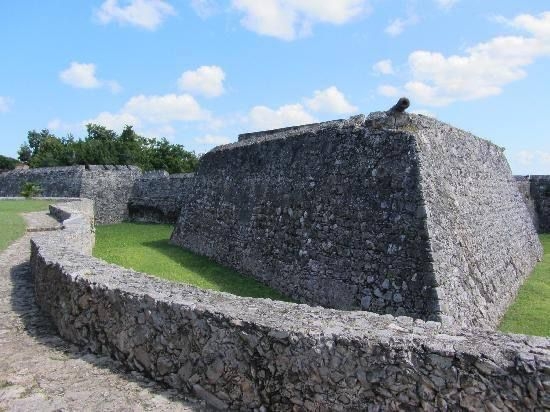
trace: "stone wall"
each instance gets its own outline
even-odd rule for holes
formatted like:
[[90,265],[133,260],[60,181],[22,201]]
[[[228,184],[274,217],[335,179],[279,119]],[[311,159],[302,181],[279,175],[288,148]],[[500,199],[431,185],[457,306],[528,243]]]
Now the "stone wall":
[[97,223],[104,224],[118,223],[128,219],[128,202],[132,193],[135,182],[142,174],[141,169],[135,166],[90,166],[83,175],[82,186],[80,196],[84,198],[93,199],[95,204],[95,218]]
[[430,240],[430,253],[436,280],[441,313],[464,326],[474,325],[496,327],[507,308],[513,301],[519,288],[538,260],[542,259],[542,249],[531,219],[501,148],[488,141],[430,118],[418,116],[414,121],[416,140],[419,155],[422,191],[427,213],[427,224]]
[[166,223],[174,223],[176,222],[183,204],[186,200],[194,182],[192,173],[186,174],[174,174],[170,175],[164,171],[145,172],[135,183],[132,194],[128,203],[129,216],[130,220],[135,221]]
[[540,233],[550,233],[550,175],[533,175],[529,176],[515,176],[520,192],[523,194],[526,204],[532,215],[535,226]]
[[531,182],[528,176],[514,176],[518,189],[527,207],[530,216],[533,222],[535,229],[539,230],[539,221],[537,210],[535,205],[535,201],[531,192]]
[[375,129],[366,138],[365,128],[354,120],[325,123],[311,128],[285,129],[279,134],[260,135],[214,149],[203,156],[196,175],[195,190],[186,203],[172,237],[172,242],[254,277],[298,301],[345,309],[365,308],[385,313],[406,314],[427,319],[437,319],[437,298],[428,253],[428,239],[423,218],[418,216],[423,212],[414,139],[402,132],[390,133]]
[[539,231],[545,233],[550,233],[550,176],[546,175],[530,175],[531,187],[531,192],[533,196],[538,217]]
[[141,170],[134,166],[82,166],[41,168],[21,170],[16,170],[0,174],[0,197],[20,196],[21,186],[26,182],[32,182],[38,184],[41,189],[40,197],[79,197],[93,199],[95,203],[95,216],[97,223],[115,223],[128,219],[128,202],[133,189],[134,183],[141,175]]
[[203,156],[196,175],[194,189],[184,206],[172,237],[173,242],[252,276],[299,301],[344,309],[359,309],[478,326],[495,327],[520,285],[541,255],[541,246],[502,152],[497,146],[433,119],[415,115],[399,118],[400,126],[395,129],[396,120],[382,113],[374,113],[367,118],[360,116],[348,120],[246,135],[236,143],[216,148]]
[[0,197],[15,197],[20,196],[22,185],[27,182],[31,182],[39,185],[41,189],[40,196],[47,197],[79,197],[81,188],[82,176],[84,172],[84,166],[70,166],[66,167],[56,167],[16,170],[5,172],[0,174]]
[[[519,335],[509,335],[480,330],[468,331],[445,327],[438,323],[364,312],[347,312],[262,299],[243,298],[165,281],[105,263],[82,252],[93,234],[88,223],[83,218],[80,243],[78,236],[65,241],[66,230],[32,236],[31,266],[38,304],[51,318],[63,337],[96,353],[108,354],[129,367],[180,390],[192,392],[216,409],[336,411],[351,410],[545,410],[550,408],[550,340]],[[71,220],[78,221],[78,213],[69,211]]]

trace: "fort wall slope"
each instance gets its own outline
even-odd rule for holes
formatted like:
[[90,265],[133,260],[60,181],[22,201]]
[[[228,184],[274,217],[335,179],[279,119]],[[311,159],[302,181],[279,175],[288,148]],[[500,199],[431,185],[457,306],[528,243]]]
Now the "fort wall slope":
[[422,194],[426,207],[428,229],[430,240],[430,250],[442,314],[465,326],[478,325],[496,327],[507,308],[513,301],[520,286],[542,255],[542,249],[528,211],[501,148],[488,141],[433,119],[419,116],[413,119],[414,133],[419,155]]
[[426,319],[438,319],[434,278],[428,253],[429,244],[424,219],[418,216],[423,210],[414,140],[405,133],[374,130],[365,137],[365,127],[353,120],[330,122],[311,129],[284,129],[281,134],[262,135],[214,149],[203,156],[196,175],[195,190],[184,206],[172,237],[173,242],[254,277],[299,301],[343,309],[368,309],[384,313],[405,314]]
[[550,340],[520,335],[509,335],[480,330],[468,331],[445,327],[439,323],[365,312],[347,312],[262,299],[242,298],[165,281],[103,262],[88,255],[90,240],[93,236],[89,219],[71,206],[58,205],[56,214],[81,225],[79,231],[64,221],[65,230],[32,235],[31,265],[38,305],[51,317],[61,336],[94,352],[112,356],[128,367],[183,391],[191,391],[216,409],[246,410],[267,408],[274,411],[299,410],[357,410],[361,409],[404,410],[412,409],[525,410],[550,409]]
[[193,192],[184,206],[172,237],[173,242],[258,279],[302,302],[344,309],[365,309],[376,312],[455,322],[467,326],[495,327],[520,285],[543,253],[525,206],[500,148],[441,122],[420,115],[410,115],[399,127],[382,112],[371,116],[265,133],[249,134],[237,143],[218,147],[203,156],[197,173]]

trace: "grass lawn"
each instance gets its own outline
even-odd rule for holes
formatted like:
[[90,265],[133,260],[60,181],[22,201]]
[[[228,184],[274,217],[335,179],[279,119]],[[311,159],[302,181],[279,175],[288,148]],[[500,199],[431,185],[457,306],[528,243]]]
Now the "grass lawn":
[[190,284],[206,289],[228,292],[240,296],[268,298],[276,300],[290,300],[281,294],[257,281],[220,265],[205,257],[200,256],[176,246],[169,244],[169,238],[173,229],[172,225],[154,224],[123,223],[111,225],[101,225],[96,227],[96,244],[92,255],[112,263],[141,272],[149,273],[168,280]]
[[21,213],[35,211],[48,210],[48,205],[53,202],[50,200],[45,200],[31,199],[29,200],[4,200],[0,201],[0,251],[2,251],[8,247],[11,243],[21,237],[25,233],[26,225]]
[[541,336],[550,336],[550,234],[541,234],[540,239],[544,249],[544,254],[543,261],[538,263],[530,277],[526,281],[521,288],[515,302],[510,306],[499,327],[500,331]]

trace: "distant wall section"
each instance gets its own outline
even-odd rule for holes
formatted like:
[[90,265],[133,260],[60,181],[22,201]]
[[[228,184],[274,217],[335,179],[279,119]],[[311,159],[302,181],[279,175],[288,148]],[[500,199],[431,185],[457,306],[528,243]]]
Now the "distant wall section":
[[144,173],[135,182],[131,196],[128,202],[129,219],[133,221],[155,222],[162,223],[175,223],[178,217],[183,203],[188,197],[194,182],[194,173],[169,175],[166,171],[153,171]]
[[132,193],[135,182],[142,174],[141,169],[135,166],[90,166],[83,175],[80,197],[88,198],[94,200],[96,223],[105,224],[117,223],[128,219],[128,202]]
[[531,175],[529,176],[515,176],[520,192],[523,194],[525,202],[532,215],[535,226],[540,233],[550,233],[550,175]]
[[85,166],[77,165],[79,166],[57,167],[52,167],[42,168],[13,170],[6,172],[0,174],[0,197],[13,197],[20,196],[21,189],[24,183],[31,182],[39,185],[41,190],[40,196],[47,197],[79,197],[82,183],[82,176],[85,170]]
[[41,189],[39,196],[46,197],[79,197],[92,199],[95,204],[95,219],[99,224],[120,222],[128,218],[128,201],[131,195],[135,181],[141,176],[142,172],[137,166],[89,166],[77,165],[78,166],[42,168],[15,170],[0,174],[0,196],[5,197],[20,196],[21,186],[26,182],[32,182],[39,185]]

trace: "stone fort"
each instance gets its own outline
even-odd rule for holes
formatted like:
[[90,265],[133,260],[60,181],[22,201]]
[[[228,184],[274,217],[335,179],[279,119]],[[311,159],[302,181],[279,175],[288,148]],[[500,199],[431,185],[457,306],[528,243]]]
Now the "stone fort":
[[[271,407],[276,410],[335,410],[377,405],[391,409],[459,407],[477,409],[488,402],[497,409],[550,408],[550,340],[492,332],[542,253],[535,229],[548,231],[549,176],[513,177],[500,147],[431,118],[387,112],[304,126],[241,135],[236,143],[217,147],[203,156],[196,174],[170,175],[163,172],[142,173],[139,169],[123,166],[81,166],[13,171],[0,174],[0,196],[17,196],[24,181],[39,183],[43,196],[91,199],[53,206],[51,212],[65,222],[63,231],[35,236],[31,260],[39,305],[51,316],[62,336],[95,352],[106,353],[168,385],[193,392],[218,409]],[[262,281],[304,305],[245,298],[173,284],[107,264],[91,257],[94,217],[97,224],[128,220],[176,223],[172,242]]]

